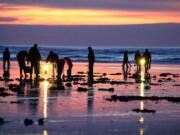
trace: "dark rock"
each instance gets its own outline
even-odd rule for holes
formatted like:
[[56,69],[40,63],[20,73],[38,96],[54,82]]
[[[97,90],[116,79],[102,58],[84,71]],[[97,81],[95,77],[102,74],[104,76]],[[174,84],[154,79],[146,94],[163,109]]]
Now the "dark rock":
[[65,87],[72,87],[72,85],[73,84],[69,83],[64,84],[67,86]]
[[6,92],[0,92],[0,96],[3,97],[10,96],[13,95]]
[[99,78],[95,81],[98,83],[107,83],[111,80],[108,78]]
[[14,92],[18,92],[21,91],[21,86],[16,84],[9,84],[9,89]]
[[42,118],[39,118],[38,121],[38,125],[39,125],[43,126],[45,122],[46,121]]
[[153,96],[149,97],[135,96],[121,96],[113,95],[109,98],[106,98],[106,100],[111,101],[116,101],[114,102],[118,101],[123,102],[134,101],[139,100],[137,101],[142,100],[146,100],[157,101],[164,100],[175,103],[180,103],[180,97],[161,97]]
[[20,104],[24,102],[18,101],[10,101],[11,104]]
[[157,111],[153,110],[145,109],[142,110],[138,108],[136,109],[131,110],[138,113],[155,113]]
[[114,88],[99,88],[99,91],[105,91],[114,92]]
[[169,75],[174,75],[171,73],[162,73],[158,76],[165,77]]
[[122,73],[111,73],[113,74],[108,74],[111,75],[122,75]]
[[31,119],[27,119],[27,117],[24,121],[24,125],[27,126],[32,125],[33,124],[33,120]]
[[77,91],[80,92],[87,92],[87,88],[79,87],[78,87]]
[[4,87],[0,87],[0,92],[4,92],[5,90],[5,88]]
[[76,72],[79,74],[85,74],[87,73],[80,71],[82,72]]
[[144,89],[147,90],[151,89],[151,87],[149,86],[145,86]]

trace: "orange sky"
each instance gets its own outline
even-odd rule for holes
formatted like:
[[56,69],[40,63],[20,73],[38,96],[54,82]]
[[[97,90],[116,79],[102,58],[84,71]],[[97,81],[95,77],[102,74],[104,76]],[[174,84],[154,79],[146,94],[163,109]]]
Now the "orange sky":
[[[97,9],[78,9],[54,8],[39,6],[32,6],[8,5],[8,7],[1,10],[0,15],[0,24],[21,24],[42,25],[112,25],[133,24],[138,24],[159,23],[170,23],[168,22],[176,23],[180,23],[180,19],[179,14],[178,12],[158,11],[137,11],[119,10],[111,9],[113,10]],[[12,18],[12,20],[11,21],[7,20],[1,20],[4,18]],[[1,7],[4,4],[0,4]]]

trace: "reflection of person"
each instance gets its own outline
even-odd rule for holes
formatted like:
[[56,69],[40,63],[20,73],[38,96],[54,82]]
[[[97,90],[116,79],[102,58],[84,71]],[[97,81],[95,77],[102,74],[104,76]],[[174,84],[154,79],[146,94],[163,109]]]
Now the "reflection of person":
[[5,48],[4,52],[3,53],[3,68],[5,72],[6,68],[6,62],[7,64],[7,70],[11,69],[10,68],[10,52],[8,48]]
[[31,64],[30,75],[30,76],[32,80],[33,68],[36,75],[37,78],[39,76],[39,72],[40,64],[41,56],[39,51],[37,47],[37,44],[33,44],[35,45],[31,48],[30,49],[28,55],[28,60],[29,60]]
[[17,54],[17,58],[20,69],[20,78],[22,78],[22,71],[24,71],[25,79],[26,77],[26,61],[27,55],[27,51],[21,51]]
[[123,70],[128,69],[130,66],[131,68],[131,65],[128,59],[128,52],[126,50],[124,53],[123,63],[122,68],[123,66]]
[[88,47],[88,53],[89,51],[88,55],[89,69],[88,67],[89,71],[89,74],[92,75],[93,75],[93,68],[95,60],[95,57],[94,52],[92,48],[93,47]]
[[151,54],[148,49],[146,49],[143,55],[143,56],[145,60],[145,70],[148,71],[151,67]]
[[68,66],[67,73],[67,79],[70,80],[71,80],[72,69],[73,65],[72,61],[69,57],[65,57],[64,59]]
[[142,67],[140,65],[141,55],[139,50],[137,50],[135,54],[135,55],[134,59],[137,67],[137,71],[140,71],[140,67]]

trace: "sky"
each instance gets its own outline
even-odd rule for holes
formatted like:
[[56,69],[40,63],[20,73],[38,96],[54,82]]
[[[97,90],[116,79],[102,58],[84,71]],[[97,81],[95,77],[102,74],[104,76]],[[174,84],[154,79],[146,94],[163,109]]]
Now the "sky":
[[[0,0],[0,26],[1,30],[0,33],[4,36],[0,38],[0,44],[11,44],[16,42],[20,44],[31,43],[33,39],[38,40],[33,38],[33,33],[25,31],[30,28],[38,33],[37,37],[39,37],[39,42],[48,44],[52,43],[53,45],[53,40],[55,40],[54,45],[55,43],[68,44],[81,44],[95,42],[93,43],[97,45],[106,43],[111,44],[117,45],[121,44],[126,45],[134,45],[139,43],[146,45],[153,43],[154,46],[158,44],[162,46],[165,42],[160,39],[169,36],[163,32],[168,30],[173,33],[178,33],[179,26],[180,22],[180,0],[157,0],[153,1],[147,0],[42,0]],[[177,35],[173,34],[173,39],[171,34],[169,39],[166,43],[167,44],[173,43],[171,44],[175,45],[180,43]],[[72,41],[66,40],[71,32],[75,35],[73,36],[77,37],[76,32],[83,36],[85,39],[78,38],[78,41],[73,41],[76,39],[72,39]],[[65,32],[62,37],[66,39],[59,38],[62,41],[57,41],[57,38],[52,37],[53,33],[61,34],[63,33],[57,31],[57,25],[59,31],[62,29]],[[41,36],[42,28],[47,34],[47,38],[45,39]],[[144,35],[147,38],[140,41],[134,39]],[[19,35],[26,35],[29,34],[25,42],[23,38],[16,36]],[[142,32],[136,34],[132,37],[131,33],[133,30]],[[124,39],[119,39],[124,41],[118,41],[118,37],[122,37],[123,35],[122,31],[125,31]],[[93,36],[97,30],[99,33],[97,36]],[[84,37],[83,32],[90,36],[88,37]],[[99,30],[105,31],[106,34],[100,33]],[[83,31],[81,32],[75,29],[80,29]],[[156,33],[154,34],[158,37],[154,37],[152,33]],[[160,27],[156,30],[153,28],[157,28],[158,25]],[[168,28],[164,27],[168,23]],[[19,31],[15,35],[14,31]],[[154,31],[150,34],[148,33],[149,31]],[[89,30],[93,26],[93,30]],[[144,30],[140,29],[142,26]],[[110,35],[106,33],[113,33]],[[11,31],[8,29],[13,28]],[[43,26],[40,28],[37,26]],[[98,27],[96,26],[104,26],[102,27]],[[148,38],[148,36],[153,36]]]

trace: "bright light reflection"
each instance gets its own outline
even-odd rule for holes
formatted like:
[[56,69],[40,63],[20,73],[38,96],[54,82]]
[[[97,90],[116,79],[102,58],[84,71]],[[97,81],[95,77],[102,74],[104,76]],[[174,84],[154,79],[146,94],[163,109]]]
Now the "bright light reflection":
[[47,96],[48,92],[48,81],[45,80],[43,83],[43,88],[44,86],[43,93],[43,114],[44,118],[47,118],[48,113],[47,111],[47,107],[48,99],[47,98],[48,94]]
[[41,61],[40,64],[40,76],[45,79],[46,79],[53,76],[53,64],[49,62]]
[[139,121],[142,125],[144,122],[144,117],[142,115],[139,120]]
[[43,135],[48,135],[48,134],[47,130],[44,130],[43,133]]
[[143,135],[144,133],[144,129],[142,128],[140,128],[139,133],[139,135]]

